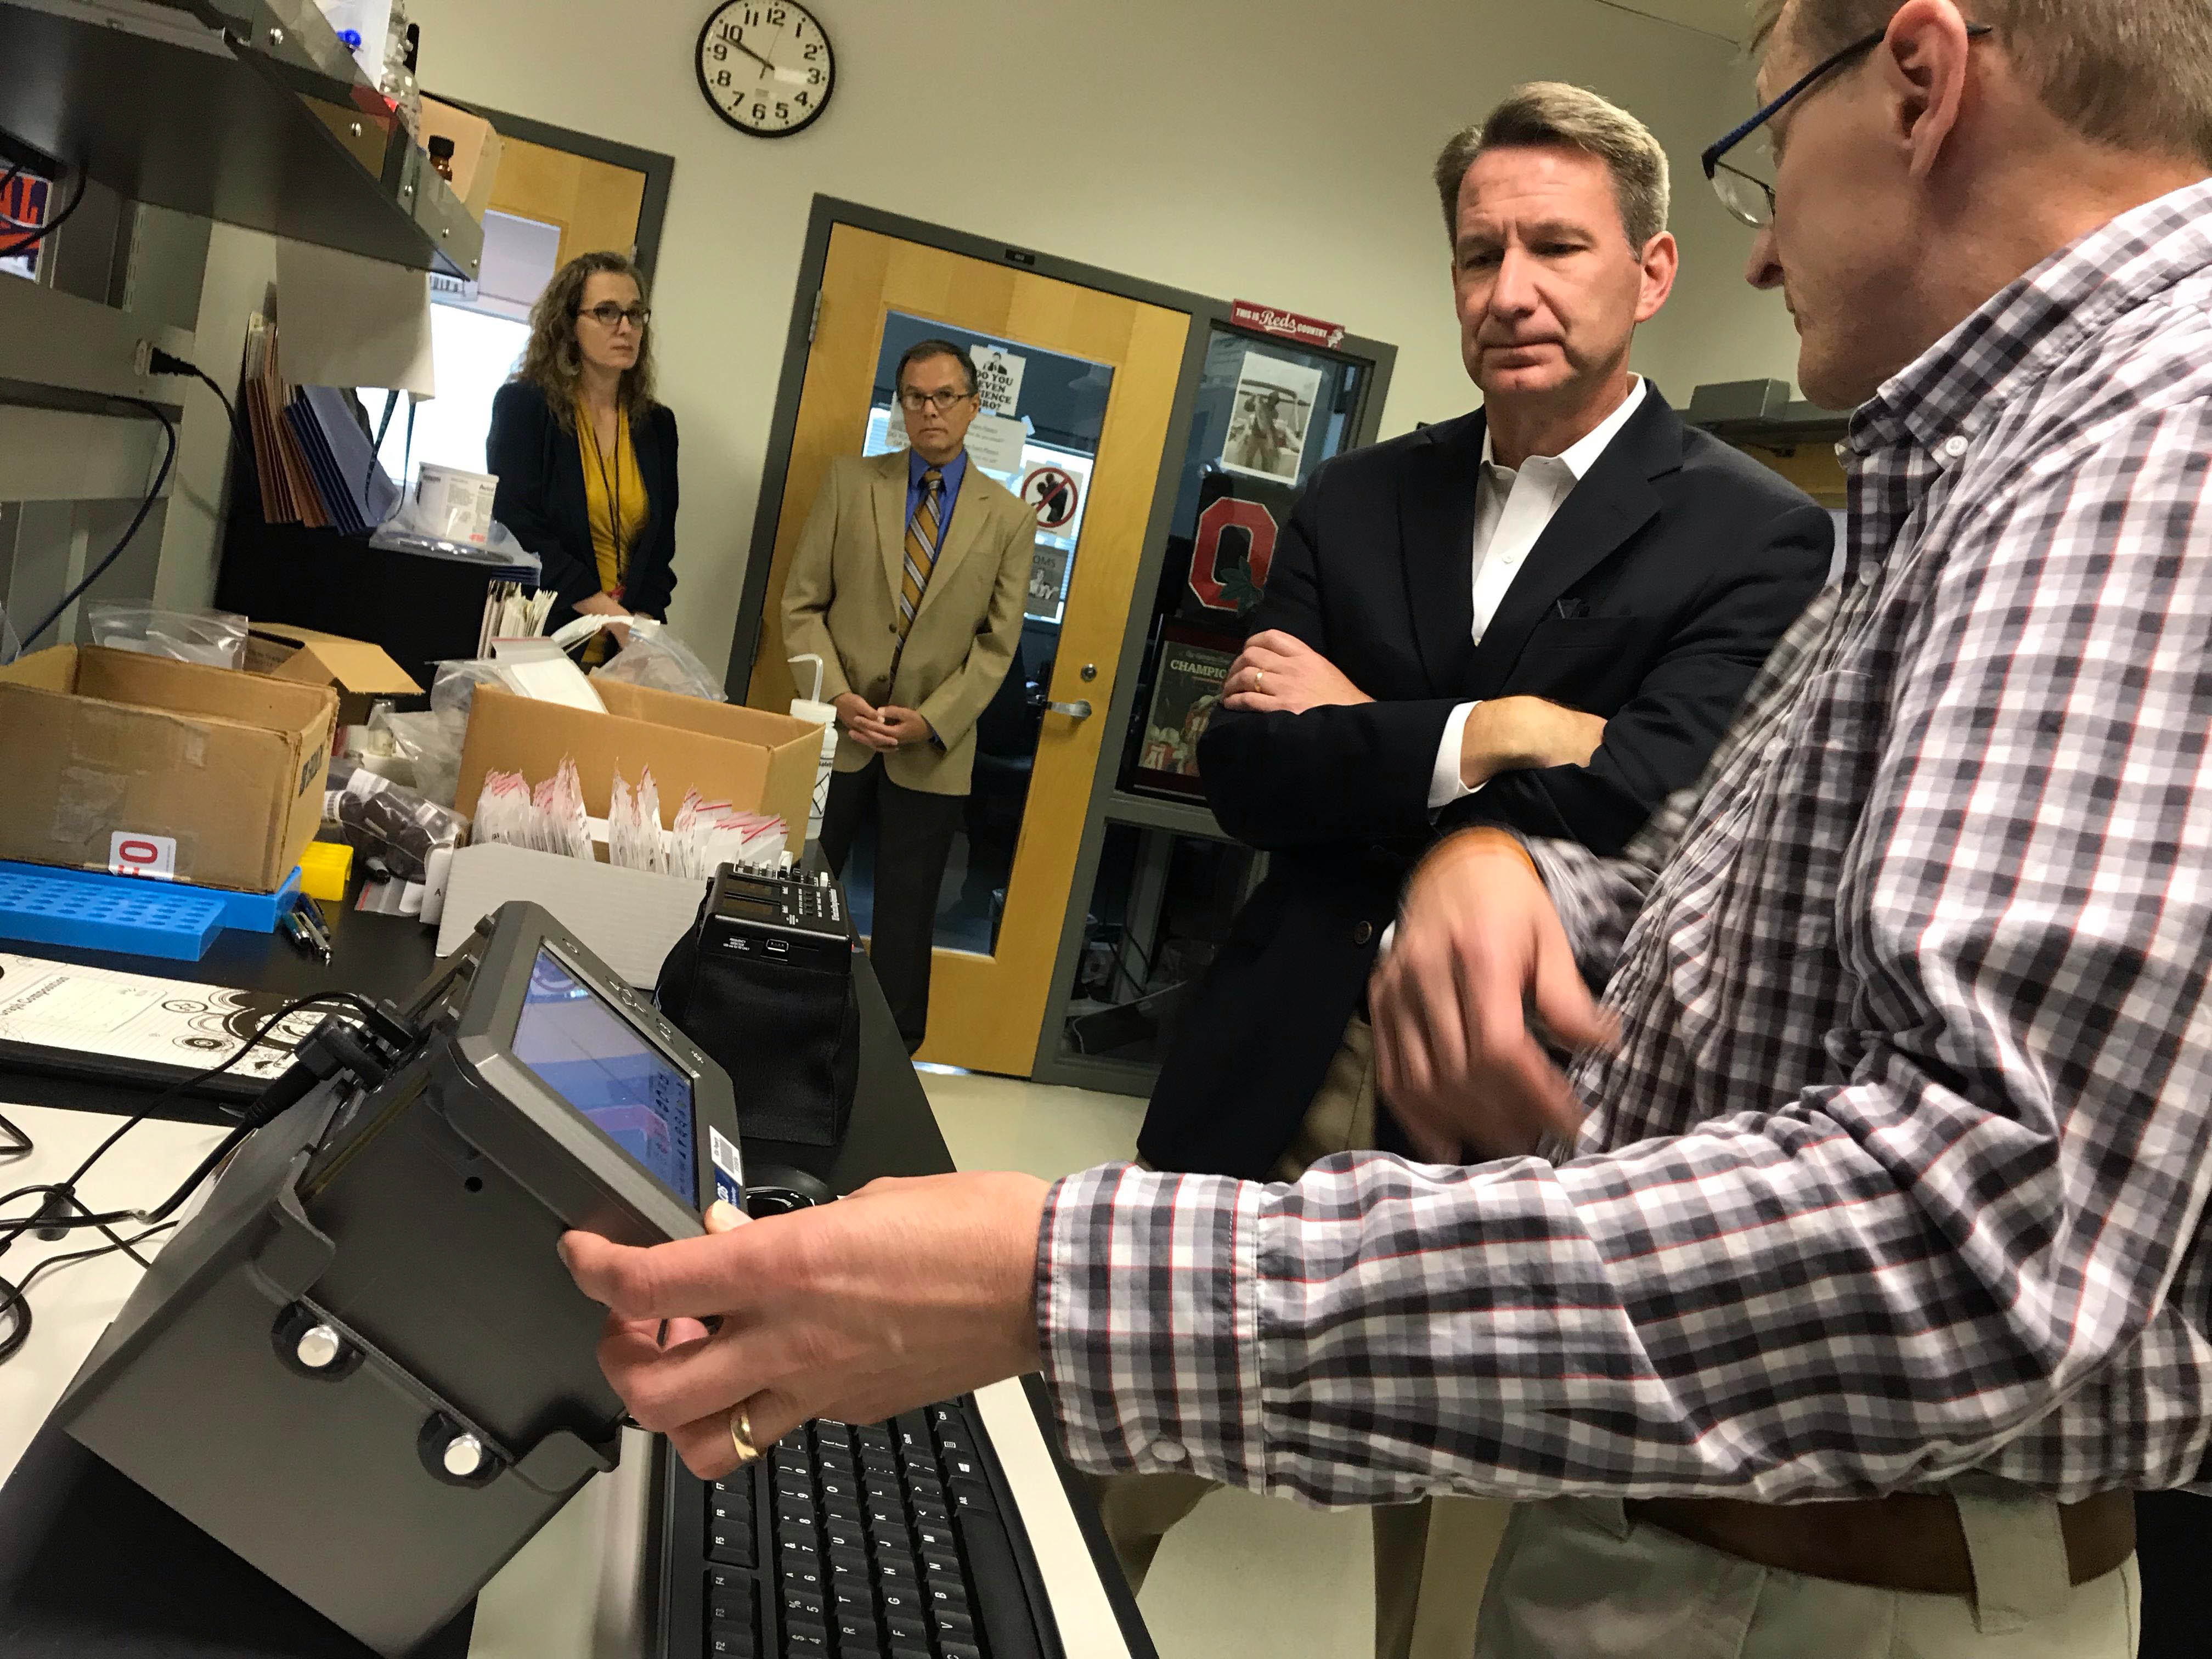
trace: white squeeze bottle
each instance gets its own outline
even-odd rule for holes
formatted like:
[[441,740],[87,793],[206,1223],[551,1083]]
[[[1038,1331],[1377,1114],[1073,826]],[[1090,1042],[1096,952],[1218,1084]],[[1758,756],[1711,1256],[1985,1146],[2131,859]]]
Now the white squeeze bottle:
[[821,659],[811,653],[787,659],[793,664],[812,663],[814,671],[812,697],[793,699],[788,708],[793,717],[822,726],[820,750],[805,836],[808,844],[818,841],[838,740],[835,706],[819,700],[825,671]]

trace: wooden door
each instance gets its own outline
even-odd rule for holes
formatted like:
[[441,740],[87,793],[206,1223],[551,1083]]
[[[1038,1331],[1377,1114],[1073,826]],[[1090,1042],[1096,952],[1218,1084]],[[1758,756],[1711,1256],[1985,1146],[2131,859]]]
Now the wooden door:
[[953,337],[980,337],[1008,348],[1092,365],[1106,387],[1070,563],[1060,567],[1064,597],[1052,601],[1054,646],[1047,696],[1053,705],[1090,706],[1088,719],[1057,710],[1042,713],[1020,817],[988,948],[947,948],[942,914],[933,964],[928,1040],[918,1058],[984,1071],[1027,1075],[1051,996],[1050,981],[1102,743],[1146,528],[1150,520],[1190,322],[1186,313],[842,224],[831,233],[747,699],[754,706],[781,711],[795,694],[781,636],[781,602],[789,557],[834,456],[862,453],[884,418],[874,401],[896,331],[924,319]]

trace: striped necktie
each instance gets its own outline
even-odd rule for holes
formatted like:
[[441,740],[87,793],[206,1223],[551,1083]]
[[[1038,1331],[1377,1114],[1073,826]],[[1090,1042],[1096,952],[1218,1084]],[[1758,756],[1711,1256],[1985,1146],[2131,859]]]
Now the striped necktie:
[[940,538],[939,500],[942,489],[942,472],[933,465],[921,475],[920,496],[906,532],[902,581],[897,603],[899,613],[896,630],[899,646],[902,649],[928,583],[937,556]]

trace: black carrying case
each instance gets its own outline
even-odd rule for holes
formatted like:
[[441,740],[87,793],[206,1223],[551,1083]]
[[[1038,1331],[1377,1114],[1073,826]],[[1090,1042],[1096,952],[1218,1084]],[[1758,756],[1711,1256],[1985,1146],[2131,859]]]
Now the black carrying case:
[[743,1136],[829,1148],[842,1144],[853,1109],[859,1066],[859,1006],[852,969],[853,937],[836,889],[794,878],[766,880],[726,865],[710,885],[693,923],[665,957],[654,989],[657,1003],[666,1018],[730,1074]]

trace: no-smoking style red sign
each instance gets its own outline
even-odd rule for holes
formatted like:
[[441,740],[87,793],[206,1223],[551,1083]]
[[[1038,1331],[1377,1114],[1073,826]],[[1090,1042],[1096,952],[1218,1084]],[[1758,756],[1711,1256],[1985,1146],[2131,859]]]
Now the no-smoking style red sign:
[[1020,495],[1031,507],[1040,530],[1059,532],[1074,520],[1080,499],[1080,483],[1071,471],[1054,465],[1042,465],[1030,469],[1023,480]]

